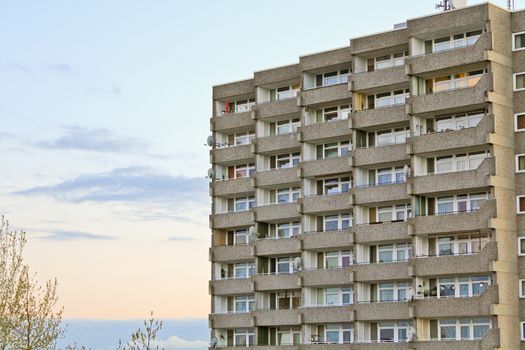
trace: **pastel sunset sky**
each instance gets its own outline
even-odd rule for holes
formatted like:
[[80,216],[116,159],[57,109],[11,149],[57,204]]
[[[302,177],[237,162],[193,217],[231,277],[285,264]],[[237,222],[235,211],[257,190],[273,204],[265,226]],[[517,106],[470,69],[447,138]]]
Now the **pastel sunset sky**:
[[[206,318],[209,311],[208,281],[210,273],[207,250],[210,245],[208,183],[205,177],[209,164],[209,150],[204,144],[209,133],[212,85],[251,77],[253,71],[298,62],[298,56],[348,45],[349,38],[386,30],[407,19],[436,12],[434,0],[391,1],[279,0],[253,1],[231,0],[101,0],[81,1],[59,0],[0,0],[0,212],[7,215],[13,227],[27,231],[29,240],[25,258],[42,279],[58,277],[60,304],[65,306],[65,318],[105,320],[144,318],[152,309],[159,318]],[[505,7],[505,0],[493,2]]]

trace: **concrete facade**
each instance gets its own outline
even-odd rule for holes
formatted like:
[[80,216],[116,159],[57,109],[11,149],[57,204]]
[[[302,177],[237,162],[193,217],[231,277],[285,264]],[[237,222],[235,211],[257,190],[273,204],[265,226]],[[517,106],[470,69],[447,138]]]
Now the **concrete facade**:
[[516,155],[525,153],[525,133],[515,131],[516,114],[525,113],[525,90],[514,91],[513,74],[525,72],[525,50],[513,50],[513,34],[525,32],[525,11],[510,12],[491,4],[481,4],[409,20],[404,28],[352,39],[347,47],[301,56],[296,64],[255,72],[253,79],[215,86],[210,127],[214,141],[209,155],[214,175],[210,184],[212,245],[210,249],[211,344],[225,349],[290,350],[358,349],[449,350],[525,350],[521,321],[525,323],[525,298],[519,298],[518,280],[525,280],[525,253],[518,255],[518,237],[525,237],[525,216],[517,212],[517,196],[525,194],[525,175],[517,171]]

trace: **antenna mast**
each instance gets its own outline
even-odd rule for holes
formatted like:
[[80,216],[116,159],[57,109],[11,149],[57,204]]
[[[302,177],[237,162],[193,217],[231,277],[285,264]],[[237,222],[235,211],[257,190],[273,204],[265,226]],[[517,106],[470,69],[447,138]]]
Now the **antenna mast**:
[[[440,9],[440,8],[444,11],[448,11],[452,9],[452,1],[450,0],[442,0],[437,4],[435,5],[436,9]],[[508,0],[510,1],[512,0]]]
[[514,0],[507,0],[507,7],[509,11],[514,11]]

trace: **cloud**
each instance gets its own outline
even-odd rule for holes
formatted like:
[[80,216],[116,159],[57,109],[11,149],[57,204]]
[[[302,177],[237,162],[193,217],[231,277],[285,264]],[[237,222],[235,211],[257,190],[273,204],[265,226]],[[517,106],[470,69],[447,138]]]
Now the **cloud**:
[[174,242],[180,242],[197,241],[201,241],[202,239],[203,238],[188,237],[184,237],[172,236],[167,239],[167,241]]
[[70,64],[66,63],[49,63],[44,65],[50,70],[63,74],[68,74],[74,71],[74,67]]
[[156,342],[156,346],[157,345],[162,348],[163,346],[167,350],[177,350],[198,349],[207,349],[209,345],[208,341],[198,340],[188,340],[181,338],[177,336],[170,336],[169,338]]
[[11,62],[6,64],[5,63],[4,67],[9,70],[21,72],[25,74],[33,77],[37,77],[37,74],[30,70],[30,69],[23,65],[18,63]]
[[111,153],[127,153],[144,152],[148,147],[147,143],[143,140],[138,138],[117,136],[112,131],[101,128],[94,128],[94,129],[76,126],[62,127],[63,131],[61,136],[52,140],[43,140],[35,142],[33,145],[38,148],[60,150],[78,150]]
[[117,238],[111,236],[98,234],[89,233],[87,232],[71,231],[53,230],[50,234],[41,238],[41,239],[45,240],[60,241],[67,241],[90,240],[113,240]]
[[207,182],[204,178],[196,177],[173,176],[151,168],[140,167],[117,168],[109,172],[85,175],[53,185],[32,188],[13,193],[19,195],[33,196],[37,195],[48,196],[60,201],[75,203],[88,202],[115,202],[138,203],[146,202],[155,203],[161,203],[165,207],[185,211],[192,210],[188,205],[193,204],[204,205],[207,201]]

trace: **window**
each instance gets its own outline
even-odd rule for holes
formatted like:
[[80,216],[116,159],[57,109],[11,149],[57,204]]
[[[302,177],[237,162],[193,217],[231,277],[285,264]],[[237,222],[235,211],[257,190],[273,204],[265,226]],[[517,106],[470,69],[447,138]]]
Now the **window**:
[[524,341],[525,341],[525,322],[521,322],[520,324],[521,334],[521,340]]
[[427,93],[434,93],[464,88],[472,87],[476,85],[481,78],[481,76],[486,72],[483,70],[478,70],[465,73],[458,73],[441,77],[437,77],[433,79],[429,79],[426,81],[427,87]]
[[384,130],[373,132],[368,133],[368,147],[376,146],[380,147],[389,145],[406,143],[406,138],[410,136],[410,132],[408,127],[404,128],[398,128],[394,129]]
[[479,253],[483,248],[490,240],[489,236],[477,234],[463,234],[459,235],[441,237],[437,238],[436,251],[437,256],[459,255]]
[[275,101],[288,99],[296,97],[299,90],[300,90],[300,86],[299,84],[295,84],[295,85],[280,87],[280,88],[270,90],[270,101]]
[[476,43],[481,34],[482,34],[483,30],[477,30],[464,33],[461,33],[425,41],[425,53],[428,54],[435,52],[440,52],[472,45]]
[[245,313],[250,312],[255,310],[255,300],[253,295],[245,295],[243,296],[235,296],[234,299],[234,313]]
[[234,139],[234,143],[236,146],[241,145],[247,145],[251,143],[251,142],[255,137],[255,136],[254,132],[245,132],[243,133],[238,133],[233,135]]
[[405,104],[405,99],[409,97],[409,88],[404,90],[399,90],[388,92],[377,94],[375,96],[375,102],[374,104],[375,108],[382,108],[389,107],[394,105]]
[[234,245],[244,245],[248,244],[248,231],[249,230],[245,229],[234,230]]
[[516,172],[520,173],[525,172],[525,154],[520,154],[516,155]]
[[522,32],[518,33],[514,33],[512,34],[513,38],[513,51],[516,51],[525,49],[525,32]]
[[324,268],[327,269],[340,268],[344,268],[350,266],[353,262],[353,253],[350,251],[337,251],[333,252],[324,252]]
[[470,319],[451,319],[439,320],[439,340],[474,340],[481,339],[491,327],[491,320],[488,318],[474,318]]
[[[408,51],[403,51],[405,52],[400,52],[383,56],[377,57],[375,59],[371,59],[371,60],[375,60],[375,68],[376,70],[388,68],[396,66],[400,66],[404,65],[405,57],[408,57]],[[370,64],[369,67],[371,66]]]
[[344,177],[340,178],[336,178],[320,180],[320,182],[323,186],[323,190],[322,194],[327,195],[344,193],[348,192],[351,186],[349,177]]
[[518,255],[521,256],[525,256],[525,237],[518,237]]
[[440,116],[433,118],[427,119],[426,123],[428,132],[440,132],[460,130],[468,128],[476,127],[484,116],[486,112],[483,111],[479,112],[464,113],[455,115]]
[[300,291],[285,291],[283,292],[278,292],[276,295],[276,306],[278,310],[280,310],[297,309],[300,305],[300,298],[301,294]]
[[297,132],[297,128],[301,125],[300,118],[295,118],[295,119],[280,121],[275,123],[271,123],[270,128],[270,134],[273,135],[280,135],[293,133]]
[[316,75],[316,87],[328,86],[338,84],[347,83],[348,81],[349,70],[345,68],[345,70],[330,72]]
[[407,299],[408,291],[409,287],[409,283],[405,282],[404,283],[399,282],[395,283],[378,283],[378,298],[379,302],[383,302],[406,301]]
[[255,199],[254,195],[249,197],[245,197],[235,198],[235,212],[240,212],[249,210],[253,208],[255,204]]
[[443,173],[463,171],[472,170],[477,169],[484,159],[489,156],[488,150],[483,152],[479,152],[463,154],[451,155],[443,156],[435,158],[435,165],[436,173]]
[[317,123],[337,121],[338,120],[348,119],[349,115],[351,111],[351,106],[347,105],[343,105],[316,110],[316,121]]
[[334,215],[324,216],[324,221],[323,219],[324,227],[324,231],[331,231],[344,230],[350,228],[352,225],[352,219],[350,215],[351,214],[337,214],[339,215]]
[[229,176],[227,176],[231,179],[244,178],[250,177],[255,171],[255,164],[253,163],[249,163],[251,164],[246,164],[236,165],[229,168]]
[[300,327],[277,327],[277,345],[280,346],[299,345],[301,342],[301,331]]
[[458,212],[469,212],[478,210],[481,202],[487,199],[488,197],[487,193],[479,193],[475,194],[468,194],[458,195],[443,197],[438,197],[436,203],[436,215],[443,215],[450,214]]
[[408,339],[408,332],[411,325],[410,321],[399,321],[395,322],[379,322],[378,326],[379,334],[379,342],[406,342]]
[[238,329],[235,329],[234,334],[234,344],[232,344],[236,347],[239,347],[254,346],[255,332],[253,328],[242,328]]
[[399,204],[401,205],[387,206],[377,208],[376,221],[377,222],[405,221],[410,216],[411,210],[411,204]]
[[275,200],[272,202],[279,203],[287,203],[296,202],[297,200],[300,196],[300,188],[285,188],[283,189],[279,189],[275,191],[276,195],[276,202]]
[[234,277],[237,278],[247,278],[252,276],[255,275],[255,263],[236,263],[234,266]]
[[519,297],[521,298],[525,298],[525,279],[521,279],[520,281],[519,279]]
[[327,324],[325,328],[325,342],[329,344],[344,344],[353,342],[353,328],[351,323],[344,323],[342,324]]
[[517,196],[517,213],[520,214],[525,214],[525,195],[521,195]]
[[300,154],[298,151],[297,153],[285,154],[279,155],[274,158],[275,157],[271,157],[273,158],[275,163],[275,167],[279,169],[284,168],[288,168],[293,167],[298,165],[300,161]]
[[353,295],[352,288],[346,287],[341,288],[328,288],[324,289],[324,294],[325,306],[338,306],[351,305],[353,302]]
[[400,262],[407,261],[411,257],[412,253],[412,242],[406,243],[401,243],[382,245],[377,246],[377,253],[378,259],[376,260],[380,263]]
[[340,141],[342,142],[337,142],[320,145],[317,146],[317,159],[324,159],[331,158],[344,157],[348,156],[350,148],[350,141]]
[[457,298],[478,296],[482,294],[490,283],[489,276],[483,275],[485,276],[473,276],[450,278],[438,278],[437,293],[438,298],[448,298],[453,297]]
[[301,232],[301,226],[300,222],[293,222],[289,223],[281,223],[277,224],[277,238],[290,238],[290,237],[299,235]]
[[514,91],[520,91],[525,90],[525,72],[520,72],[522,73],[517,73],[513,74]]
[[293,259],[289,257],[283,257],[281,258],[277,258],[277,274],[284,274],[293,273],[294,271],[293,266],[293,262],[292,264]]
[[250,111],[255,104],[255,100],[256,99],[253,98],[245,100],[233,101],[231,102],[227,100],[224,104],[224,109],[222,110],[222,114],[229,113],[241,113]]
[[398,183],[402,183],[406,181],[403,167],[394,167],[388,168],[377,169],[376,174],[376,179],[375,183],[378,185],[382,185]]
[[525,113],[515,114],[515,131],[525,131]]

